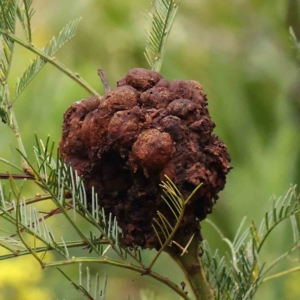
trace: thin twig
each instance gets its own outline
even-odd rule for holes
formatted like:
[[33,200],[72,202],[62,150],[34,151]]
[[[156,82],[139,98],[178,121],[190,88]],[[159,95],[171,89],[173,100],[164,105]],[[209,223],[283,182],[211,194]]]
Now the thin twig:
[[106,75],[103,69],[98,69],[98,75],[99,75],[103,85],[105,93],[111,92],[109,91],[112,89],[110,89]]
[[287,275],[294,272],[299,271],[300,271],[300,267],[294,267],[296,268],[292,268],[288,270],[281,272],[278,273],[267,277],[263,279],[262,283],[264,283],[268,281],[282,276]]
[[12,167],[13,167],[18,170],[22,172],[23,170],[23,169],[14,164],[3,158],[0,158],[0,162],[2,162]]
[[41,50],[37,48],[33,45],[26,42],[25,42],[13,34],[4,30],[0,28],[0,33],[4,35],[23,47],[36,54],[42,58],[46,61],[54,66],[65,74],[76,82],[87,91],[91,94],[95,96],[100,98],[100,95],[83,79],[82,79],[78,73],[74,73],[62,64],[61,62],[57,61],[55,57],[50,57]]
[[0,173],[0,179],[9,179],[11,176],[13,179],[20,180],[26,179],[31,180],[35,180],[35,177],[31,176],[32,175],[20,174],[10,174]]
[[175,241],[173,239],[172,244],[174,244],[180,249],[183,251],[181,255],[185,254],[183,253],[188,253],[188,252],[185,248]]
[[193,234],[187,244],[183,250],[181,254],[181,256],[185,254],[185,253],[189,253],[188,252],[187,250],[191,243],[194,237],[194,234]]
[[130,264],[112,260],[107,258],[101,258],[79,257],[81,258],[72,257],[71,259],[62,261],[58,261],[46,263],[44,265],[45,269],[47,267],[54,267],[72,264],[77,263],[93,263],[107,264],[122,268],[128,269],[139,273],[142,275],[147,275],[155,279],[171,288],[174,291],[178,294],[184,299],[187,300],[191,300],[188,296],[186,291],[184,291],[177,285],[168,279],[168,277],[164,277],[154,272],[146,270],[144,268]]
[[[27,255],[32,253],[27,249],[25,250],[15,250],[14,253],[3,255],[0,256],[0,260],[3,260],[11,258],[18,256],[22,256]],[[88,245],[88,243],[84,241],[74,241],[76,242],[70,241],[72,242],[65,242],[68,248],[72,248],[83,247]],[[56,250],[55,246],[47,245],[48,246],[43,246],[35,248],[35,253],[46,252],[44,251],[52,250]],[[63,245],[63,243],[61,242],[57,242],[56,245],[58,247],[62,247]]]

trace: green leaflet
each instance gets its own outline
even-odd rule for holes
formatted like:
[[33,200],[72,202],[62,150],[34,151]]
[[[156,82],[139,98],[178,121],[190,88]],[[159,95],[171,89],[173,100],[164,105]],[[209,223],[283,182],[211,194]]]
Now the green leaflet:
[[[250,226],[244,232],[240,232],[245,220],[244,218],[232,243],[226,239],[216,225],[212,224],[225,242],[229,245],[231,252],[229,260],[219,256],[218,249],[213,254],[206,240],[202,244],[202,261],[205,267],[207,279],[217,292],[215,299],[224,300],[230,299],[239,300],[253,299],[259,285],[275,275],[267,276],[271,269],[283,259],[288,257],[291,252],[295,251],[300,240],[299,233],[299,222],[297,216],[300,210],[299,196],[296,196],[295,187],[291,187],[288,191],[285,196],[272,201],[272,206],[258,226],[252,221]],[[274,229],[286,219],[290,219],[294,242],[287,250],[287,251],[271,262],[262,262],[260,256],[261,250],[266,240]]]
[[149,21],[149,28],[147,28],[147,41],[146,48],[144,54],[152,70],[159,72],[161,67],[164,54],[165,50],[166,42],[172,26],[177,10],[181,1],[171,0],[157,0],[153,2],[152,12],[151,10],[148,17]]
[[20,22],[24,31],[26,38],[29,43],[31,43],[32,39],[31,23],[31,19],[35,12],[33,8],[32,9],[32,4],[33,0],[22,0],[22,1],[18,7],[17,8],[17,15]]
[[[53,37],[42,50],[45,54],[52,57],[58,50],[68,42],[71,38],[75,36],[78,25],[81,19],[80,18],[75,20],[68,23],[60,32],[57,38]],[[13,102],[16,100],[21,93],[43,67],[47,63],[44,59],[38,56],[32,62],[28,67],[18,79],[16,86],[15,92],[15,96]]]
[[[14,42],[5,36],[2,35],[0,36],[1,40],[0,63],[1,78],[1,82],[5,82],[8,76],[12,60],[13,51],[14,47]],[[11,33],[15,33],[16,8],[15,1],[0,1],[0,28],[5,30]]]

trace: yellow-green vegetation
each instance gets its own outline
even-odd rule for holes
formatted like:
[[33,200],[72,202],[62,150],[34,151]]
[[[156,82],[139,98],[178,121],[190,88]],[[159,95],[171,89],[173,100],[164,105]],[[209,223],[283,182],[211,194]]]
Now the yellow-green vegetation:
[[50,298],[52,293],[51,290],[47,288],[45,284],[40,284],[46,278],[43,278],[43,273],[42,269],[38,268],[35,259],[32,257],[23,257],[12,260],[1,261],[0,274],[0,299],[3,300],[9,299],[24,300],[30,300],[34,299],[45,300]]

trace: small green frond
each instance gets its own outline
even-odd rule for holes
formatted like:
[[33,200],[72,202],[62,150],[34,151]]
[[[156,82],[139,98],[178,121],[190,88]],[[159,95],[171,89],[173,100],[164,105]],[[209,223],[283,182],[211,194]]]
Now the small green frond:
[[[17,235],[15,234],[8,234],[8,236],[2,238],[2,241],[6,240],[6,243],[0,241],[0,245],[13,253],[0,256],[0,260],[10,258],[14,256],[33,254],[42,265],[43,263],[42,259],[37,256],[37,253],[42,252],[42,258],[48,250],[54,250],[66,259],[70,259],[69,248],[72,247],[83,247],[92,249],[98,254],[102,253],[101,244],[106,244],[110,242],[101,238],[92,237],[90,240],[86,237],[82,235],[80,240],[75,242],[66,241],[61,237],[61,242],[57,242],[51,229],[47,223],[46,225],[46,218],[60,212],[56,209],[46,213],[38,213],[37,209],[29,203],[36,202],[36,199],[18,201],[20,188],[13,186],[17,200],[10,200],[10,195],[6,195],[1,183],[0,185],[0,217],[18,227],[17,234],[23,247],[22,249],[15,249],[9,246],[9,241]],[[33,239],[33,245],[27,244],[29,240],[25,241],[22,236],[25,233],[31,235]],[[118,232],[116,221],[112,221],[112,231],[116,231],[110,234],[114,237]],[[42,200],[47,200],[51,199],[48,194],[46,198],[40,195],[36,198]],[[12,178],[12,184],[16,185]],[[43,246],[38,246],[41,242]],[[60,211],[63,207],[59,207]]]
[[170,234],[170,230],[174,229],[173,228],[169,222],[164,215],[163,215],[158,211],[157,213],[159,218],[160,218],[161,223],[165,226],[164,227],[169,234]]
[[64,45],[73,37],[75,36],[79,23],[81,19],[82,18],[77,19],[69,22],[59,33],[58,37],[53,37],[43,49],[43,52],[49,56],[51,56],[54,54]]
[[[163,243],[160,237],[160,235],[157,230],[154,224],[152,224],[152,227],[156,235],[161,246],[162,248],[163,244]],[[167,236],[165,236],[165,239],[167,239]],[[156,219],[153,220],[156,221]]]
[[[20,45],[30,51],[34,53],[50,64],[54,66],[77,83],[83,88],[91,94],[95,96],[100,99],[101,98],[97,91],[92,87],[77,73],[73,72],[66,67],[53,56],[50,56],[45,52],[36,47],[32,44],[30,45],[26,42],[19,38],[14,34],[9,32],[6,30],[2,28],[0,28],[0,34],[4,36],[8,39]],[[1,70],[1,65],[0,67],[0,80],[2,80],[2,83],[5,82],[5,75]]]
[[95,284],[93,296],[92,295],[92,277],[90,273],[89,267],[86,267],[86,285],[84,288],[83,284],[82,267],[82,263],[79,263],[79,284],[76,283],[59,268],[57,266],[57,269],[73,286],[76,290],[82,293],[85,297],[86,298],[90,300],[105,300],[106,289],[107,283],[107,275],[105,274],[104,276],[103,283],[101,291],[98,289],[100,289],[100,285],[99,274],[97,273],[94,280],[94,286]]
[[66,279],[72,284],[75,289],[83,294],[86,298],[90,300],[94,300],[94,299],[82,285],[79,285],[77,284],[68,277],[61,269],[57,268],[57,270],[61,272]]
[[174,216],[176,224],[175,225],[171,225],[174,221],[173,222],[167,219],[162,213],[158,211],[158,219],[154,219],[155,223],[154,226],[158,226],[164,237],[165,242],[168,241],[167,244],[171,243],[170,236],[174,235],[180,223],[184,213],[184,205],[185,207],[184,200],[180,192],[174,184],[169,177],[165,176],[167,181],[163,181],[160,185],[165,196],[161,196],[167,205]]
[[177,10],[181,1],[179,0],[155,0],[152,4],[152,9],[147,18],[149,23],[147,30],[147,41],[146,48],[144,54],[152,70],[159,72],[161,67],[166,45],[166,42],[172,26]]
[[[37,209],[32,205],[30,205],[30,201],[23,200],[21,201],[10,200],[5,194],[2,187],[2,184],[0,184],[0,196],[1,200],[0,205],[0,216],[7,221],[18,227],[18,232],[19,238],[23,232],[30,235],[44,244],[45,246],[43,251],[46,251],[48,249],[54,249],[60,254],[64,257],[67,257],[68,252],[65,251],[66,247],[64,242],[60,245],[56,243],[51,229],[46,223],[43,214],[38,214]],[[36,247],[32,247],[21,248],[17,254],[18,256],[20,251],[25,252],[21,255],[29,254],[33,251],[35,251]],[[5,238],[8,240],[13,239],[17,234],[10,234]],[[26,248],[29,252],[25,253]],[[26,245],[24,242],[22,246]],[[0,259],[4,259],[1,256]]]
[[[6,1],[0,1],[0,28],[10,33],[15,33],[16,8],[15,1],[8,0]],[[2,47],[0,51],[0,63],[1,81],[4,82],[7,80],[12,60],[14,46],[14,42],[6,36],[2,35],[0,37]]]
[[4,0],[0,1],[0,27],[9,31],[13,33],[15,30],[15,24],[16,8],[15,1],[11,0]]
[[0,249],[1,247],[16,255],[18,252],[26,249],[23,244],[23,243],[16,239],[12,237],[6,236],[5,237],[1,236],[0,239]]
[[[217,293],[216,299],[220,300],[229,299],[239,300],[242,299],[247,300],[253,299],[259,285],[263,282],[276,277],[276,275],[272,275],[266,278],[267,273],[282,260],[290,255],[290,253],[296,250],[300,241],[299,234],[299,227],[297,215],[300,211],[299,197],[296,196],[295,187],[291,187],[285,196],[277,199],[273,199],[272,206],[258,226],[252,221],[251,226],[241,233],[245,220],[244,218],[232,243],[228,243],[231,249],[231,255],[229,258],[229,263],[224,261],[224,257],[219,258],[217,250],[213,255],[206,241],[202,242],[202,249],[203,251],[202,260],[209,283],[216,289]],[[286,219],[290,219],[292,227],[294,242],[287,252],[280,256],[272,262],[267,264],[260,262],[259,254],[266,240],[275,227]],[[218,228],[217,230],[225,242],[226,239]]]
[[[82,178],[73,170],[71,166],[64,163],[59,157],[59,153],[55,149],[54,143],[50,141],[49,136],[44,143],[36,137],[37,144],[34,149],[36,160],[37,168],[24,158],[35,175],[37,184],[46,192],[50,195],[52,200],[56,204],[58,212],[64,214],[66,218],[82,239],[87,241],[90,251],[94,251],[99,254],[103,253],[100,250],[101,239],[91,237],[89,240],[77,225],[76,219],[77,213],[81,216],[93,226],[109,244],[113,247],[118,247],[119,236],[121,235],[121,231],[118,226],[117,220],[112,214],[106,215],[104,209],[99,207],[98,200],[98,196],[95,192],[94,188],[90,191],[88,200],[86,190]],[[67,213],[72,209],[73,216]],[[55,151],[57,155],[56,159],[54,156]]]
[[106,291],[107,285],[107,276],[105,273],[104,278],[101,291],[100,294],[100,300],[105,300]]
[[[5,77],[1,77],[1,75],[0,76],[0,82],[1,80],[3,85],[0,88],[0,103],[1,115],[2,121],[6,123],[7,125],[11,127],[12,125],[12,117],[10,107],[10,103],[9,94],[7,94],[8,89],[7,88],[7,84],[2,81],[3,80],[5,81],[6,79]],[[1,69],[0,72],[1,73]]]
[[217,249],[213,254],[207,242],[203,241],[201,245],[203,254],[202,257],[202,262],[204,266],[206,273],[206,277],[209,283],[215,288],[217,292],[216,299],[234,299],[232,296],[236,284],[232,273],[233,273],[232,269],[227,266],[223,256],[220,260]]
[[170,245],[173,243],[175,244],[185,251],[185,245],[180,245],[173,241],[172,240],[180,225],[183,219],[184,215],[185,207],[188,201],[195,193],[201,185],[197,186],[188,198],[185,200],[179,190],[169,177],[165,175],[166,180],[161,182],[160,186],[164,195],[162,197],[165,202],[173,215],[174,219],[172,220],[168,219],[159,211],[157,211],[158,218],[153,218],[153,222],[152,227],[157,237],[161,247],[152,261],[149,267],[150,270],[155,262],[163,251]]
[[[300,212],[300,203],[295,197],[295,186],[290,188],[285,196],[277,199],[277,201],[273,201],[273,205],[272,210],[266,213],[264,220],[260,224],[258,233],[259,241],[255,241],[256,246],[259,253],[265,241],[268,236],[274,229],[276,227],[283,221]],[[253,228],[253,226],[250,227]]]
[[[62,29],[57,37],[53,37],[42,50],[46,55],[51,57],[62,47],[72,38],[75,36],[78,25],[81,19],[80,18],[70,22]],[[21,93],[43,67],[47,62],[41,57],[39,56],[33,60],[29,66],[18,79],[16,86],[15,92],[15,96],[13,101],[15,101]]]
[[167,240],[169,235],[168,234],[165,229],[164,225],[160,223],[157,219],[153,218],[153,222],[152,226],[155,231],[156,235],[162,245],[161,240],[161,239],[156,228],[156,225],[159,229],[159,230],[161,233],[160,235],[163,235],[165,241],[166,240]]
[[30,43],[33,41],[32,40],[31,19],[35,12],[33,8],[32,9],[32,4],[33,0],[22,0],[18,6],[17,9],[17,15],[20,22],[24,31],[28,43]]

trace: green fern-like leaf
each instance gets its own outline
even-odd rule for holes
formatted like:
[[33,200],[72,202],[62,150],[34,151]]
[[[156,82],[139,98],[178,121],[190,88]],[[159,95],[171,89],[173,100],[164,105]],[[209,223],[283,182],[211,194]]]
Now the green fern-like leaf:
[[[5,88],[2,87],[0,90],[0,117],[2,122],[6,124],[9,124],[9,112],[7,100],[7,95],[5,93]],[[3,79],[5,80],[4,77]],[[1,78],[1,74],[0,77]],[[0,80],[1,82],[1,79]]]
[[32,41],[32,36],[31,23],[31,19],[34,14],[35,11],[34,10],[32,7],[33,0],[22,0],[20,4],[17,8],[17,15],[20,22],[24,31],[27,40],[30,44]]
[[[31,235],[34,239],[45,245],[45,247],[42,247],[43,251],[54,248],[53,245],[53,234],[50,227],[45,222],[43,215],[39,215],[36,208],[30,204],[31,201],[27,202],[26,200],[19,201],[19,197],[21,190],[16,184],[11,177],[10,182],[11,188],[14,192],[13,193],[17,200],[11,199],[11,200],[5,195],[1,182],[0,185],[0,218],[8,222],[18,226],[19,233],[5,234],[7,235],[0,238],[0,247],[3,247],[12,253],[12,257],[18,255],[22,252],[22,255],[31,253],[31,252],[20,239],[20,235],[24,233]],[[65,249],[61,247],[57,247],[57,252],[65,257]],[[0,260],[11,257],[8,255],[1,255]]]
[[[232,243],[225,238],[219,229],[213,223],[213,226],[217,231],[225,242],[229,245],[231,252],[229,259],[229,264],[226,262],[224,257],[219,258],[217,250],[213,255],[206,241],[202,243],[203,254],[202,261],[205,267],[207,278],[211,285],[216,289],[217,293],[216,299],[225,300],[253,299],[258,287],[265,279],[269,271],[283,259],[287,257],[291,252],[296,250],[300,240],[299,233],[299,221],[296,215],[300,213],[300,209],[299,196],[296,196],[295,187],[291,187],[285,196],[273,201],[271,209],[266,213],[258,228],[254,221],[243,233],[242,230],[245,220],[244,218]],[[264,244],[273,230],[286,219],[290,218],[294,242],[287,252],[281,255],[272,262],[267,264],[260,261],[259,255]]]
[[206,277],[209,283],[216,289],[217,293],[216,298],[217,300],[222,299],[231,299],[225,297],[229,296],[232,292],[232,288],[233,290],[235,283],[232,277],[232,269],[227,266],[226,262],[224,257],[219,258],[218,250],[215,251],[215,253],[212,253],[210,248],[207,242],[203,241],[201,245],[202,251],[203,253],[202,257],[202,261],[206,272]]
[[15,24],[16,8],[15,1],[11,0],[1,0],[0,3],[0,8],[1,12],[0,19],[0,24],[1,28],[4,28],[10,32],[12,32],[12,34],[15,30]]
[[[9,0],[0,0],[0,28],[8,32],[13,33],[15,32],[16,8],[15,1]],[[2,45],[0,55],[0,69],[1,73],[0,76],[1,82],[5,82],[7,80],[12,60],[14,46],[14,42],[7,37],[1,34],[1,43]]]
[[[300,210],[300,203],[298,199],[294,197],[295,187],[291,187],[285,196],[277,199],[277,201],[273,200],[273,209],[266,213],[264,220],[260,224],[259,228],[257,229],[255,224],[253,221],[250,229],[253,240],[254,247],[257,249],[258,253],[260,252],[267,238],[274,229],[285,220],[289,218],[293,218]],[[296,227],[293,227],[294,239],[297,235],[297,239],[299,239],[299,235],[296,231]]]
[[[166,204],[168,206],[174,217],[174,220],[169,220],[159,211],[157,211],[157,218],[153,218],[153,222],[152,227],[157,237],[161,247],[152,261],[149,267],[150,270],[158,258],[163,251],[171,244],[177,242],[172,240],[178,229],[183,219],[186,205],[196,192],[201,186],[201,184],[197,186],[187,199],[184,199],[182,195],[176,186],[169,177],[165,175],[166,178],[167,179],[160,184],[164,195],[162,197]],[[192,240],[194,236],[192,236],[190,242],[189,240],[188,245],[181,245],[177,244],[182,250],[185,254],[186,248]],[[161,233],[160,235],[159,230]]]
[[[97,231],[101,233],[102,236],[108,240],[110,245],[116,249],[120,245],[118,244],[120,232],[116,218],[112,214],[106,215],[104,210],[99,207],[97,195],[92,188],[90,201],[88,201],[86,191],[82,180],[78,175],[71,167],[60,160],[57,150],[55,159],[55,147],[53,141],[51,144],[49,136],[44,144],[36,137],[37,144],[34,150],[36,159],[37,167],[34,167],[24,156],[24,159],[28,164],[37,179],[36,182],[50,197],[59,210],[66,218],[82,239],[88,241],[90,249],[98,254],[102,254],[97,247],[98,239],[93,238],[89,239],[85,236],[77,225],[76,220],[76,215],[79,214],[87,221],[94,226]],[[72,210],[73,214],[73,218],[68,214],[68,210]]]
[[90,273],[89,267],[86,267],[86,286],[83,285],[82,270],[82,265],[83,264],[79,263],[79,283],[76,283],[60,269],[58,267],[57,269],[72,285],[78,292],[82,293],[85,297],[86,298],[92,300],[105,300],[107,281],[107,277],[105,273],[104,277],[101,292],[100,290],[100,286],[99,273],[97,273],[94,280],[95,284],[94,289],[94,293],[92,290],[92,277]]
[[[163,191],[163,195],[162,197],[165,202],[169,208],[173,215],[175,220],[175,225],[172,220],[168,220],[165,216],[158,211],[157,213],[158,217],[153,219],[154,222],[152,226],[156,233],[159,240],[161,241],[163,240],[168,243],[175,233],[182,220],[184,213],[185,207],[186,205],[196,192],[201,186],[201,184],[196,187],[186,200],[182,195],[176,186],[171,180],[170,178],[165,175],[167,181],[163,181],[160,185]],[[160,237],[157,232],[158,227],[162,232],[164,237]]]
[[[42,50],[45,54],[51,57],[63,46],[73,37],[75,36],[76,32],[80,19],[76,19],[76,20],[69,22],[60,32],[57,38],[53,37]],[[16,85],[14,102],[17,98],[26,87],[43,67],[45,66],[46,62],[43,58],[37,56],[33,61],[20,77],[18,80]]]
[[[175,226],[172,221],[167,219],[165,216],[158,211],[157,214],[158,217],[153,219],[153,223],[152,226],[162,247],[165,247],[165,243],[170,243],[170,239],[174,236],[175,232],[181,221],[184,211],[184,206],[185,204],[181,194],[171,180],[166,176],[166,181],[162,182],[161,186],[163,190],[164,195],[162,197],[174,216],[176,222]],[[158,230],[161,231],[163,236],[158,235]]]
[[147,30],[147,41],[146,48],[144,53],[147,60],[151,68],[159,73],[161,67],[164,54],[165,50],[166,42],[168,37],[178,8],[181,1],[179,0],[154,0],[152,10],[149,14],[149,27]]
[[[116,219],[110,214],[106,217],[104,210],[98,207],[98,201],[97,196],[92,190],[92,195],[91,208],[87,203],[87,198],[81,178],[68,166],[59,160],[59,156],[55,159],[54,143],[50,142],[49,136],[45,143],[40,142],[36,136],[37,144],[35,148],[36,161],[37,167],[35,167],[23,156],[28,165],[31,169],[32,179],[35,179],[36,184],[44,190],[46,194],[37,196],[31,199],[27,199],[20,201],[21,190],[19,186],[15,181],[13,176],[9,176],[9,181],[12,193],[12,195],[16,200],[12,199],[10,194],[7,196],[0,182],[0,218],[4,219],[17,227],[17,233],[10,234],[4,238],[8,239],[6,243],[0,241],[0,245],[12,253],[0,256],[0,260],[10,258],[15,255],[14,248],[10,247],[11,238],[19,237],[21,244],[26,247],[18,250],[17,255],[24,255],[31,254],[36,257],[39,262],[43,264],[42,260],[36,253],[54,250],[67,259],[70,259],[69,247],[78,247],[83,246],[93,251],[98,255],[104,255],[110,247],[119,248],[118,241],[120,233]],[[64,239],[60,242],[55,239],[51,229],[45,222],[47,218],[54,216],[59,213],[63,214],[73,227],[81,239],[76,242],[64,241]],[[76,214],[80,215],[84,218],[96,228],[97,235],[101,232],[100,238],[92,234],[90,239],[81,231],[76,222]],[[56,204],[57,208],[45,213],[38,213],[36,209],[31,203],[40,202],[51,199]],[[34,241],[38,241],[43,246],[28,245],[28,247],[22,233],[33,236]],[[68,214],[68,210],[73,210],[74,214],[73,220]],[[103,250],[102,244],[110,245]]]

